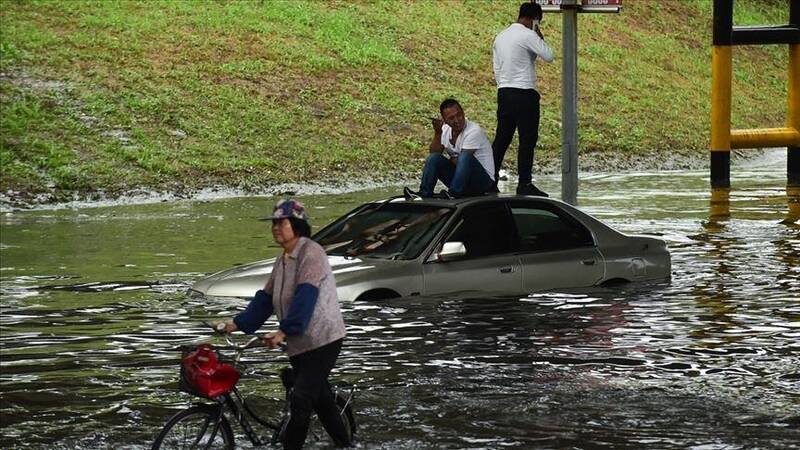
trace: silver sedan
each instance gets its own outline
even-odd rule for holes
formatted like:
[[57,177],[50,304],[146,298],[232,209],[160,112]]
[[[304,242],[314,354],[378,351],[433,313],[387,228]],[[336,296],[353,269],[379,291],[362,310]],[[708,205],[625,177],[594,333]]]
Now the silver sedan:
[[[624,235],[576,208],[557,200],[540,197],[494,195],[450,200],[395,197],[362,205],[327,226],[312,237],[327,250],[341,300],[375,300],[406,296],[475,293],[486,295],[525,295],[535,292],[558,289],[583,288],[621,282],[664,281],[670,279],[671,259],[664,241],[653,237]],[[274,258],[244,265],[213,274],[195,283],[190,290],[193,295],[249,297],[264,285],[274,263]]]

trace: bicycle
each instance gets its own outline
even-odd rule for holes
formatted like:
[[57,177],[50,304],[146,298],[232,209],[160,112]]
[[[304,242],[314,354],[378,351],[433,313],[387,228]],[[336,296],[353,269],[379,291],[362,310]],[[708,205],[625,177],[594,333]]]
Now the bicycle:
[[[294,379],[291,368],[287,367],[280,370],[280,377],[286,393],[282,416],[275,421],[264,419],[251,408],[237,386],[243,365],[240,360],[244,350],[263,346],[259,337],[254,337],[242,345],[238,345],[225,333],[227,346],[215,346],[204,344],[178,347],[182,352],[181,372],[179,390],[214,402],[196,404],[177,413],[168,420],[155,439],[151,449],[213,449],[217,448],[234,449],[234,434],[230,422],[237,422],[253,446],[276,445],[281,442],[289,419],[290,395]],[[340,394],[338,389],[333,389],[336,404],[348,435],[349,445],[356,431],[356,425],[352,409],[352,403],[355,387],[351,387],[345,396]],[[268,440],[261,438],[251,424],[251,420],[272,432]],[[231,359],[227,358],[219,351],[233,351],[236,356]]]

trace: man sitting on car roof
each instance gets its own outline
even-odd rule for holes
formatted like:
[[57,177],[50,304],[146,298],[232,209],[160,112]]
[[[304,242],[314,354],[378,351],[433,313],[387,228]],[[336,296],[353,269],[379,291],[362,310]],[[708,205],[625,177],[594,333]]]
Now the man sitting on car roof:
[[419,192],[414,192],[407,188],[403,189],[406,196],[414,195],[426,198],[434,197],[434,190],[437,180],[441,180],[450,190],[440,192],[439,197],[448,198],[481,195],[494,191],[494,162],[491,144],[482,128],[477,124],[466,119],[462,107],[456,99],[448,98],[441,103],[440,108],[441,118],[431,118],[434,134],[430,147],[430,153],[425,162],[420,185]]

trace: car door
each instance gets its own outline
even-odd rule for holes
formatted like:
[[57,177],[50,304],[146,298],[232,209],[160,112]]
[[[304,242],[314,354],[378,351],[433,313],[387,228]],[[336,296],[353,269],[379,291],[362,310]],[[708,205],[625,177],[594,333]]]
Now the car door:
[[501,200],[468,206],[455,219],[443,242],[463,242],[467,252],[461,259],[448,261],[429,261],[423,265],[424,295],[432,295],[464,291],[478,291],[488,293],[516,293],[523,292],[521,266],[519,258],[514,252],[518,245],[513,223],[506,205]]
[[519,237],[519,255],[522,267],[523,286],[526,292],[532,292],[555,289],[593,286],[602,279],[604,263],[601,255],[597,249],[589,230],[576,219],[552,203],[520,200],[509,201],[510,212]]

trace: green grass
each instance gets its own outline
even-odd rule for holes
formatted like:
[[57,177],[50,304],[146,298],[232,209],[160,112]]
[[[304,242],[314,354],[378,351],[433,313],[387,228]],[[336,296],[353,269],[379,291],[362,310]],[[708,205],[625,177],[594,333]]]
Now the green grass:
[[[218,184],[254,187],[311,180],[394,179],[418,173],[430,138],[428,116],[436,114],[439,101],[450,95],[461,100],[468,115],[494,136],[495,88],[491,66],[491,43],[495,34],[514,20],[520,0],[486,1],[304,1],[40,1],[4,0],[0,6],[0,64],[6,76],[0,79],[0,189],[29,193],[50,192],[62,196],[103,191],[113,193],[138,188],[171,189],[176,183],[192,188]],[[626,0],[622,15],[581,15],[579,19],[579,102],[581,150],[584,154],[620,152],[644,158],[657,152],[705,155],[708,148],[710,106],[711,0]],[[787,55],[785,45],[735,48],[733,126],[739,128],[782,126],[786,117]],[[538,162],[557,164],[560,159],[560,62],[538,66],[543,106]],[[785,0],[737,0],[734,21],[742,25],[786,22],[789,6]],[[560,58],[561,19],[547,14],[542,28]]]

